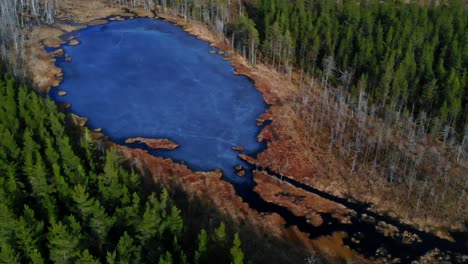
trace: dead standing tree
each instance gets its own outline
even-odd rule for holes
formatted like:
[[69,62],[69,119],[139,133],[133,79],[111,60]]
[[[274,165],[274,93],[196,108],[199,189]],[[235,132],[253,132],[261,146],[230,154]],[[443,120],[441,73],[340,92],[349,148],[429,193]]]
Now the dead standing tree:
[[26,59],[25,54],[25,33],[31,25],[43,23],[53,23],[55,14],[57,13],[58,0],[2,0],[0,3],[0,54],[1,58],[10,68],[14,75],[21,77],[24,75],[24,68],[23,66]]
[[306,127],[306,132],[312,134],[305,136],[312,141],[316,140],[313,135],[319,133],[328,133],[328,140],[327,145],[338,158],[346,160],[350,167],[351,177],[360,177],[353,174],[365,175],[368,183],[374,183],[371,174],[382,176],[391,187],[375,195],[382,195],[390,193],[407,208],[403,213],[408,216],[424,217],[430,214],[441,218],[448,210],[453,217],[466,215],[466,204],[467,196],[465,190],[467,183],[462,174],[467,172],[466,165],[468,139],[466,135],[458,141],[451,127],[446,127],[441,135],[440,140],[427,134],[429,120],[423,112],[416,120],[406,113],[387,114],[384,119],[374,106],[369,106],[365,94],[362,89],[356,102],[345,100],[345,91],[327,86],[327,73],[331,75],[333,67],[331,57],[327,61],[329,71],[323,73],[323,89],[319,90],[302,87],[294,111],[298,112]]
[[332,75],[336,68],[336,64],[333,56],[331,55],[324,59],[324,76],[322,79],[322,81],[325,85],[326,88],[328,85],[328,81],[330,76]]

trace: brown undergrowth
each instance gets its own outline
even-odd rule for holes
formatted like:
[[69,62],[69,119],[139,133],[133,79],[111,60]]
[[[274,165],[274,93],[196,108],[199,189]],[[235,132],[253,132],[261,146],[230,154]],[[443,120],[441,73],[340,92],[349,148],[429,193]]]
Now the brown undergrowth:
[[[371,263],[371,261],[366,260],[346,247],[341,243],[335,243],[338,238],[334,235],[327,237],[321,237],[317,239],[309,239],[307,234],[300,231],[294,226],[286,228],[284,219],[276,213],[268,214],[261,214],[251,209],[236,193],[232,185],[226,181],[220,180],[222,175],[220,171],[208,172],[193,172],[184,165],[175,163],[171,160],[153,156],[142,150],[130,148],[118,145],[113,145],[129,162],[131,166],[148,178],[152,179],[157,183],[170,188],[177,188],[188,194],[189,200],[200,200],[216,209],[217,212],[227,218],[232,219],[233,223],[242,226],[248,226],[251,230],[255,232],[255,236],[271,236],[277,239],[282,240],[286,238],[298,247],[307,249],[310,254],[315,254],[319,251],[319,255],[325,256],[329,261],[337,262],[349,263],[353,261],[361,263]],[[337,209],[337,213],[347,209],[336,206],[332,207]]]

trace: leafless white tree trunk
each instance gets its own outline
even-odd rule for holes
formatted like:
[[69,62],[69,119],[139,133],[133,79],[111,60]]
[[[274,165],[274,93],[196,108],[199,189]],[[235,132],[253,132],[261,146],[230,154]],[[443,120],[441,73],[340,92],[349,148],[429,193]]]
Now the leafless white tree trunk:
[[325,86],[328,86],[328,81],[329,77],[333,72],[336,68],[336,64],[333,56],[331,55],[324,59],[324,71],[325,77],[324,82]]

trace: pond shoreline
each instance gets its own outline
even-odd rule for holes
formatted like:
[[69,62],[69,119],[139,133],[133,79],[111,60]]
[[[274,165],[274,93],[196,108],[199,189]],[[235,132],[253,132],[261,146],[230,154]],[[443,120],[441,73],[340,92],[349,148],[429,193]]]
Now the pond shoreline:
[[[258,227],[259,231],[273,233],[279,237],[295,237],[291,241],[300,241],[301,245],[309,249],[312,254],[317,251],[326,252],[331,248],[324,248],[324,240],[328,240],[335,247],[342,247],[342,250],[333,249],[336,258],[348,261],[352,259],[366,263],[362,256],[345,250],[344,244],[336,246],[336,240],[343,240],[345,236],[333,236],[313,240],[309,239],[307,234],[301,232],[295,227],[284,227],[284,220],[277,214],[262,215],[253,210],[237,195],[231,184],[220,180],[221,175],[220,171],[208,172],[193,172],[185,166],[164,158],[154,157],[141,150],[131,148],[111,143],[115,147],[130,160],[140,161],[139,170],[155,180],[167,184],[179,186],[183,185],[186,191],[199,197],[210,198],[211,202],[217,206],[222,213],[240,222],[247,222]],[[230,60],[235,69],[235,72],[246,76],[254,82],[255,86],[262,94],[265,101],[270,107],[259,119],[259,125],[268,120],[279,120],[284,123],[284,118],[277,114],[285,112],[279,109],[279,103],[288,100],[290,91],[294,94],[294,87],[287,87],[282,91],[278,91],[279,87],[271,87],[267,81],[259,76],[259,72],[269,72],[261,65],[255,66],[256,70],[241,56],[229,50],[227,43],[222,39],[218,38],[202,24],[197,22],[186,22],[181,18],[165,14],[160,14],[156,17],[154,12],[152,18],[162,18],[181,27],[188,33],[208,42],[213,46],[227,53],[226,59]],[[128,9],[121,9],[113,14],[104,17],[108,21],[126,14],[127,19],[130,17],[148,17],[148,13],[144,16],[137,15],[142,14],[141,10],[132,14]],[[270,137],[266,135],[277,127],[270,127],[262,130],[259,139],[265,140],[269,143],[274,140],[274,132]],[[58,86],[62,78],[61,73],[54,70],[55,76],[50,80],[51,86]],[[277,148],[261,154],[260,160],[265,160],[283,148]],[[57,68],[55,64],[55,59],[51,57],[44,59],[51,69]],[[175,175],[180,176],[167,179],[161,175]],[[62,32],[66,34],[81,29],[77,26],[74,30]],[[89,21],[102,20],[102,17],[96,17]],[[286,143],[276,139],[276,144],[284,144]],[[37,82],[36,87],[42,87]],[[192,183],[184,185],[185,181]],[[163,168],[164,173],[158,169]],[[337,253],[342,251],[347,251],[344,253]],[[220,192],[217,190],[225,190]]]
[[[143,149],[133,148],[121,145],[108,141],[108,144],[119,150],[121,154],[133,163],[144,164],[144,166],[135,166],[138,171],[160,183],[171,186],[183,186],[185,191],[201,199],[207,199],[219,209],[221,214],[234,219],[238,223],[246,222],[256,227],[259,233],[268,233],[280,238],[288,237],[292,241],[307,249],[312,254],[316,254],[318,250],[322,256],[327,254],[328,249],[322,245],[328,238],[323,236],[318,240],[310,240],[307,234],[300,231],[295,227],[286,227],[284,221],[281,216],[275,213],[261,214],[251,209],[238,195],[232,184],[222,179],[221,171],[195,172],[187,167],[172,160],[150,155]],[[202,40],[209,42],[211,46],[224,51],[227,56],[223,59],[230,60],[236,71],[246,72],[246,68],[241,65],[246,64],[242,57],[227,51],[227,46],[223,46],[222,42],[218,42],[207,30],[203,31],[201,24],[198,29],[205,33],[201,35],[193,32],[193,28],[184,26],[175,18],[171,19],[168,15],[153,17],[163,19],[180,27],[190,34]],[[364,258],[356,254],[351,254],[349,250],[342,250],[347,253],[342,256],[336,252],[329,253],[332,259],[351,259],[358,260],[363,263],[367,263]],[[263,123],[271,119],[267,115],[263,115],[257,119],[257,125],[261,128]],[[269,105],[275,103],[261,91],[264,99]],[[117,14],[104,18],[109,22],[121,16]],[[106,138],[101,132],[93,132],[95,137]],[[245,74],[255,84],[253,76]],[[177,177],[166,178],[165,175],[177,175]],[[57,37],[72,33],[73,29]],[[77,26],[75,30],[81,30],[83,26]],[[60,82],[62,78],[55,78],[54,80]],[[101,17],[98,24],[104,23]],[[128,17],[136,18],[139,16],[133,15]],[[80,122],[79,126],[84,126],[84,122]],[[126,14],[130,14],[130,10],[126,10]],[[191,184],[183,184],[188,181]],[[77,116],[79,120],[83,119]],[[336,240],[335,236],[331,237]]]

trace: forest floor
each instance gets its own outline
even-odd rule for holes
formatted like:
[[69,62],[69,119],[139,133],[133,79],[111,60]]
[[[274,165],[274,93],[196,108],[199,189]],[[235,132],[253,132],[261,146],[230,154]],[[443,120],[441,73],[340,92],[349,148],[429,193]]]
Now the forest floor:
[[[236,73],[245,75],[253,79],[257,88],[263,95],[265,102],[271,106],[257,121],[261,124],[268,119],[274,121],[263,129],[259,136],[259,140],[267,140],[268,148],[256,157],[251,162],[285,175],[302,183],[339,197],[352,197],[359,201],[372,204],[372,210],[392,216],[424,229],[435,225],[430,220],[412,219],[400,214],[391,197],[375,194],[384,192],[389,187],[382,178],[375,177],[372,187],[359,181],[359,175],[350,175],[350,165],[337,159],[328,149],[319,133],[312,140],[307,136],[300,119],[293,109],[293,99],[301,92],[298,83],[299,73],[293,72],[291,76],[279,73],[262,64],[251,65],[241,56],[232,51],[224,38],[215,34],[202,23],[189,21],[175,15],[158,13],[158,16],[182,27],[189,33],[226,52],[226,59],[230,60],[236,69]],[[178,187],[186,191],[189,196],[205,200],[219,210],[220,213],[235,220],[238,224],[247,224],[256,228],[259,234],[271,234],[281,239],[286,238],[293,243],[309,250],[312,255],[319,252],[343,263],[372,263],[343,244],[346,233],[339,232],[313,239],[294,226],[286,227],[284,218],[277,214],[261,214],[251,208],[237,195],[233,186],[229,183],[222,180],[220,171],[204,172],[193,172],[184,165],[175,163],[171,160],[153,156],[142,150],[113,144],[141,173],[165,185]],[[34,27],[30,33],[27,45],[30,58],[28,68],[33,83],[40,91],[47,92],[52,87],[58,86],[62,78],[62,72],[55,64],[55,56],[61,56],[60,51],[53,53],[46,52],[43,46],[58,47],[63,43],[59,36],[88,26],[104,23],[108,20],[120,20],[132,17],[156,17],[153,13],[138,9],[127,10],[111,6],[106,1],[86,0],[77,1],[67,0],[60,4],[59,20],[51,26]],[[283,206],[297,216],[305,217],[315,227],[323,224],[322,213],[328,213],[339,222],[347,223],[355,212],[339,203],[331,201],[276,179],[263,172],[255,171],[255,180],[258,185],[253,189],[265,200]],[[63,21],[74,21],[77,25],[67,23]],[[443,233],[439,236],[446,237],[447,233]]]

